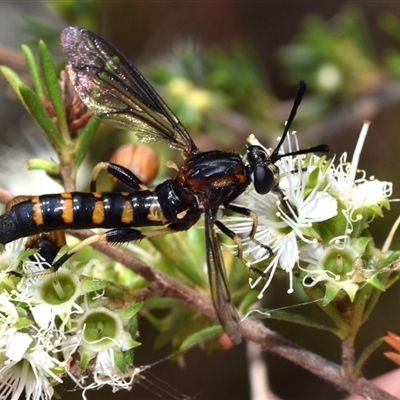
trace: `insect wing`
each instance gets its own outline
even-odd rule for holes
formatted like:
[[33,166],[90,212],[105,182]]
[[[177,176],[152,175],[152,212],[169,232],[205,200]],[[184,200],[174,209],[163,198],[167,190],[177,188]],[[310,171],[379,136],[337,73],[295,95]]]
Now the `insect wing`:
[[205,213],[205,230],[206,240],[207,262],[210,287],[213,303],[219,320],[224,329],[234,344],[239,344],[241,341],[241,334],[239,328],[239,317],[236,308],[232,302],[230,294],[224,266],[219,242],[213,225],[214,217],[211,209],[206,206]]
[[100,117],[108,119],[120,126],[134,131],[142,141],[164,141],[171,147],[179,150],[187,157],[197,151],[197,147],[182,124],[140,72],[129,62],[123,54],[107,41],[98,35],[86,29],[75,27],[70,27],[63,30],[61,34],[61,42],[63,53],[68,63],[68,70],[76,91],[87,107]]

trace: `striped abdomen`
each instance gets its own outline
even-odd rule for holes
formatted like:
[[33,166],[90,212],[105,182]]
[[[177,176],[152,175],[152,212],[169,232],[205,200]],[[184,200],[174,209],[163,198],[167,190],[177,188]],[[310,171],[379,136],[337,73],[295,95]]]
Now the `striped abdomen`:
[[[18,203],[14,205],[0,217],[0,243],[5,244],[20,238],[47,231],[70,229],[134,227],[157,225],[163,225],[173,221],[176,214],[184,210],[184,205],[168,201],[162,208],[159,201],[159,195],[168,192],[170,198],[178,199],[169,185],[161,184],[153,191],[148,190],[131,193],[91,193],[75,192],[37,196]],[[172,215],[167,210],[173,210]]]

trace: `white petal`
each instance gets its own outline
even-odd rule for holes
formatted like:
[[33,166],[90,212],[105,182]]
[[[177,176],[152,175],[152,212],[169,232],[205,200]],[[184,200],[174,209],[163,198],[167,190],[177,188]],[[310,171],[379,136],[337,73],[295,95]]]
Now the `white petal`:
[[324,193],[319,193],[315,196],[313,196],[309,201],[308,199],[303,203],[301,212],[303,216],[310,220],[315,221],[323,221],[333,217],[337,215],[337,201],[329,193],[323,192]]
[[34,339],[27,334],[19,332],[15,332],[12,336],[9,342],[5,353],[8,358],[13,361],[21,361],[22,357],[28,348],[30,344]]
[[31,309],[35,322],[42,328],[44,329],[48,328],[50,322],[53,317],[52,315],[51,308],[46,304],[39,304]]
[[298,247],[295,234],[292,232],[283,238],[280,246],[283,250],[279,258],[279,264],[282,269],[287,272],[291,271],[294,267],[296,262],[298,259]]

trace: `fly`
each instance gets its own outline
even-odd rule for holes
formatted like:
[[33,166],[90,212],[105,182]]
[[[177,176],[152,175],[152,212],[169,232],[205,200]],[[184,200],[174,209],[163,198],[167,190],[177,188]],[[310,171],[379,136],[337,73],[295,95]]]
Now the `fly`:
[[[231,204],[252,182],[258,193],[264,194],[277,189],[278,169],[275,163],[283,157],[320,151],[328,151],[327,146],[323,145],[282,155],[279,151],[286,137],[306,88],[305,82],[301,81],[290,115],[278,145],[270,155],[260,146],[249,143],[244,157],[233,151],[212,150],[204,152],[200,151],[183,125],[141,73],[114,46],[98,35],[86,29],[71,26],[62,31],[61,43],[71,81],[81,99],[98,117],[107,119],[118,125],[135,131],[140,140],[165,142],[169,147],[180,151],[185,160],[173,179],[166,180],[151,190],[131,171],[117,164],[105,162],[98,164],[93,170],[90,193],[76,192],[37,196],[15,204],[0,217],[0,243],[5,244],[22,237],[66,229],[109,228],[106,232],[91,236],[70,250],[53,263],[49,271],[55,271],[83,246],[100,241],[111,243],[127,242],[190,229],[204,214],[206,252],[210,289],[215,311],[221,324],[234,344],[241,343],[240,320],[231,298],[219,243],[214,227],[215,225],[238,244],[238,257],[245,265],[250,266],[243,258],[240,238],[215,217],[220,207],[248,216],[253,219],[253,227],[249,235],[251,240],[271,251],[256,240],[257,215],[249,209]],[[96,178],[104,169],[129,188],[130,192],[108,193],[96,192]],[[151,230],[135,229],[159,225],[160,228]]]

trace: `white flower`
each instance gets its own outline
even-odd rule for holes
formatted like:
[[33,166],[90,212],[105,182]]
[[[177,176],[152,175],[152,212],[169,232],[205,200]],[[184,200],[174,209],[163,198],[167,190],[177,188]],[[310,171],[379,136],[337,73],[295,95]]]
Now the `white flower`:
[[[126,316],[124,317],[117,312],[101,307],[93,308],[76,321],[76,325],[68,334],[62,345],[64,357],[68,359],[75,359],[75,353],[79,353],[81,371],[77,374],[75,370],[67,370],[68,374],[83,391],[83,398],[86,399],[86,391],[101,388],[104,384],[112,387],[113,392],[121,389],[130,390],[136,376],[140,372],[139,368],[134,367],[125,361],[123,352],[132,349],[140,344],[133,339],[128,331],[130,316],[134,316],[139,308],[131,306],[121,312]],[[125,317],[129,317],[126,322]],[[87,382],[89,377],[91,382]]]
[[[44,346],[38,344],[32,349],[29,348],[33,341],[31,337],[27,334],[17,332],[10,338],[8,347],[5,355],[11,357],[0,364],[0,376],[2,377],[0,385],[0,398],[5,399],[18,400],[21,396],[24,390],[26,400],[50,400],[54,392],[51,381],[63,382],[52,370],[61,363],[53,356],[49,354]],[[22,347],[18,351],[18,346]]]
[[[305,155],[282,157],[276,164],[279,168],[281,175],[279,186],[280,193],[271,192],[263,196],[252,190],[243,195],[244,204],[258,215],[258,224],[255,239],[272,250],[274,256],[267,266],[262,270],[263,274],[254,281],[250,280],[250,285],[254,287],[269,274],[268,278],[258,297],[262,297],[271,280],[278,265],[289,274],[290,284],[289,292],[293,291],[293,268],[298,264],[300,252],[298,242],[314,245],[318,237],[317,233],[313,228],[313,224],[334,217],[337,213],[337,202],[328,192],[332,178],[332,163],[327,163],[322,159],[314,155]],[[252,264],[259,263],[269,258],[270,254],[267,248],[260,246],[249,239],[244,239],[242,243],[246,246],[245,254],[251,254],[253,260]],[[228,224],[235,232],[249,235],[252,225],[252,220],[244,217],[228,218]],[[310,180],[317,182],[310,188]],[[289,152],[292,152],[289,141]],[[296,149],[298,145],[296,140]]]
[[392,195],[392,182],[380,181],[372,177],[368,181],[365,171],[358,170],[358,164],[363,144],[369,128],[369,122],[365,122],[361,131],[353,157],[351,162],[347,162],[347,152],[341,156],[339,164],[334,173],[335,179],[330,190],[333,196],[340,200],[346,208],[343,212],[348,222],[347,232],[351,233],[353,229],[353,223],[358,221],[362,218],[361,211],[367,212],[370,206],[373,215],[380,214],[380,208],[382,205],[387,206],[387,199]]
[[[61,269],[55,274],[18,278],[7,273],[8,269],[14,270],[22,264],[22,271],[42,271],[46,266],[41,258],[29,259],[30,251],[25,250],[24,239],[8,244],[0,260],[4,265],[4,269],[0,271],[0,286],[3,290],[0,294],[0,399],[18,400],[24,392],[27,400],[50,400],[54,393],[53,386],[62,382],[63,375],[68,374],[76,380],[80,387],[97,388],[105,384],[111,385],[115,391],[119,388],[129,389],[138,370],[132,367],[126,352],[139,345],[134,339],[131,324],[142,304],[135,303],[121,309],[114,310],[115,300],[104,296],[105,290],[110,283],[98,279],[82,278],[79,272],[66,268]],[[93,386],[82,383],[86,378],[94,381]],[[81,360],[75,359],[78,354]]]
[[[360,282],[372,283],[376,288],[383,289],[376,276],[376,271],[368,265],[358,265],[371,238],[360,236],[374,216],[382,216],[382,207],[388,207],[389,203],[388,197],[392,194],[392,184],[372,178],[367,181],[365,171],[358,171],[358,162],[369,124],[367,122],[363,125],[352,161],[348,163],[346,153],[341,156],[339,165],[335,168],[332,161],[328,162],[311,153],[306,156],[284,156],[275,163],[280,172],[279,189],[262,196],[252,189],[242,197],[244,204],[258,215],[258,224],[254,241],[248,237],[252,227],[252,219],[240,217],[228,217],[228,224],[232,230],[247,238],[243,239],[244,253],[252,258],[251,263],[256,271],[260,269],[259,265],[263,261],[267,263],[255,281],[249,280],[252,288],[266,278],[266,281],[258,297],[262,297],[278,266],[289,274],[290,286],[288,292],[292,292],[294,267],[298,266],[303,273],[303,285],[312,286],[321,281],[326,282],[327,292],[327,299],[331,300],[337,292],[342,289],[353,299],[360,286]],[[357,246],[357,255],[351,252],[351,246]],[[288,153],[292,152],[291,144],[288,140]],[[296,140],[294,152],[299,148]],[[301,268],[303,264],[308,264],[307,269]],[[340,270],[345,265],[345,272]],[[272,250],[272,258],[268,249]]]
[[7,339],[9,335],[16,331],[16,326],[18,321],[20,317],[19,316],[18,311],[15,305],[11,300],[11,294],[5,291],[0,294],[0,347],[2,342],[4,338]]
[[[36,323],[43,329],[53,328],[61,332],[64,330],[66,324],[70,323],[72,315],[76,313],[83,314],[83,309],[78,303],[77,299],[84,294],[79,280],[79,276],[69,269],[64,268],[55,275],[51,274],[33,279],[30,278],[22,279],[18,287],[19,291],[30,298],[31,309],[32,315]],[[57,324],[56,317],[60,317],[63,322],[60,326]]]
[[135,367],[130,367],[123,373],[115,366],[113,348],[105,351],[98,353],[93,373],[90,378],[91,378],[92,382],[88,383],[85,374],[78,379],[74,376],[70,375],[79,388],[83,389],[82,397],[86,400],[86,392],[90,390],[95,390],[99,389],[105,385],[109,385],[112,389],[113,393],[119,390],[130,390],[135,380],[143,369]]
[[123,373],[119,370],[115,364],[114,357],[113,348],[99,353],[96,358],[96,363],[94,369],[94,382],[100,386],[106,384],[113,386],[113,391],[116,391],[120,389],[127,389],[129,390],[132,385],[135,375],[139,372],[139,368],[134,368],[132,372],[130,369],[128,373]]
[[11,270],[15,270],[20,262],[20,257],[21,253],[25,248],[26,238],[22,238],[11,242],[5,245],[4,251],[0,253],[0,269],[9,271]]

